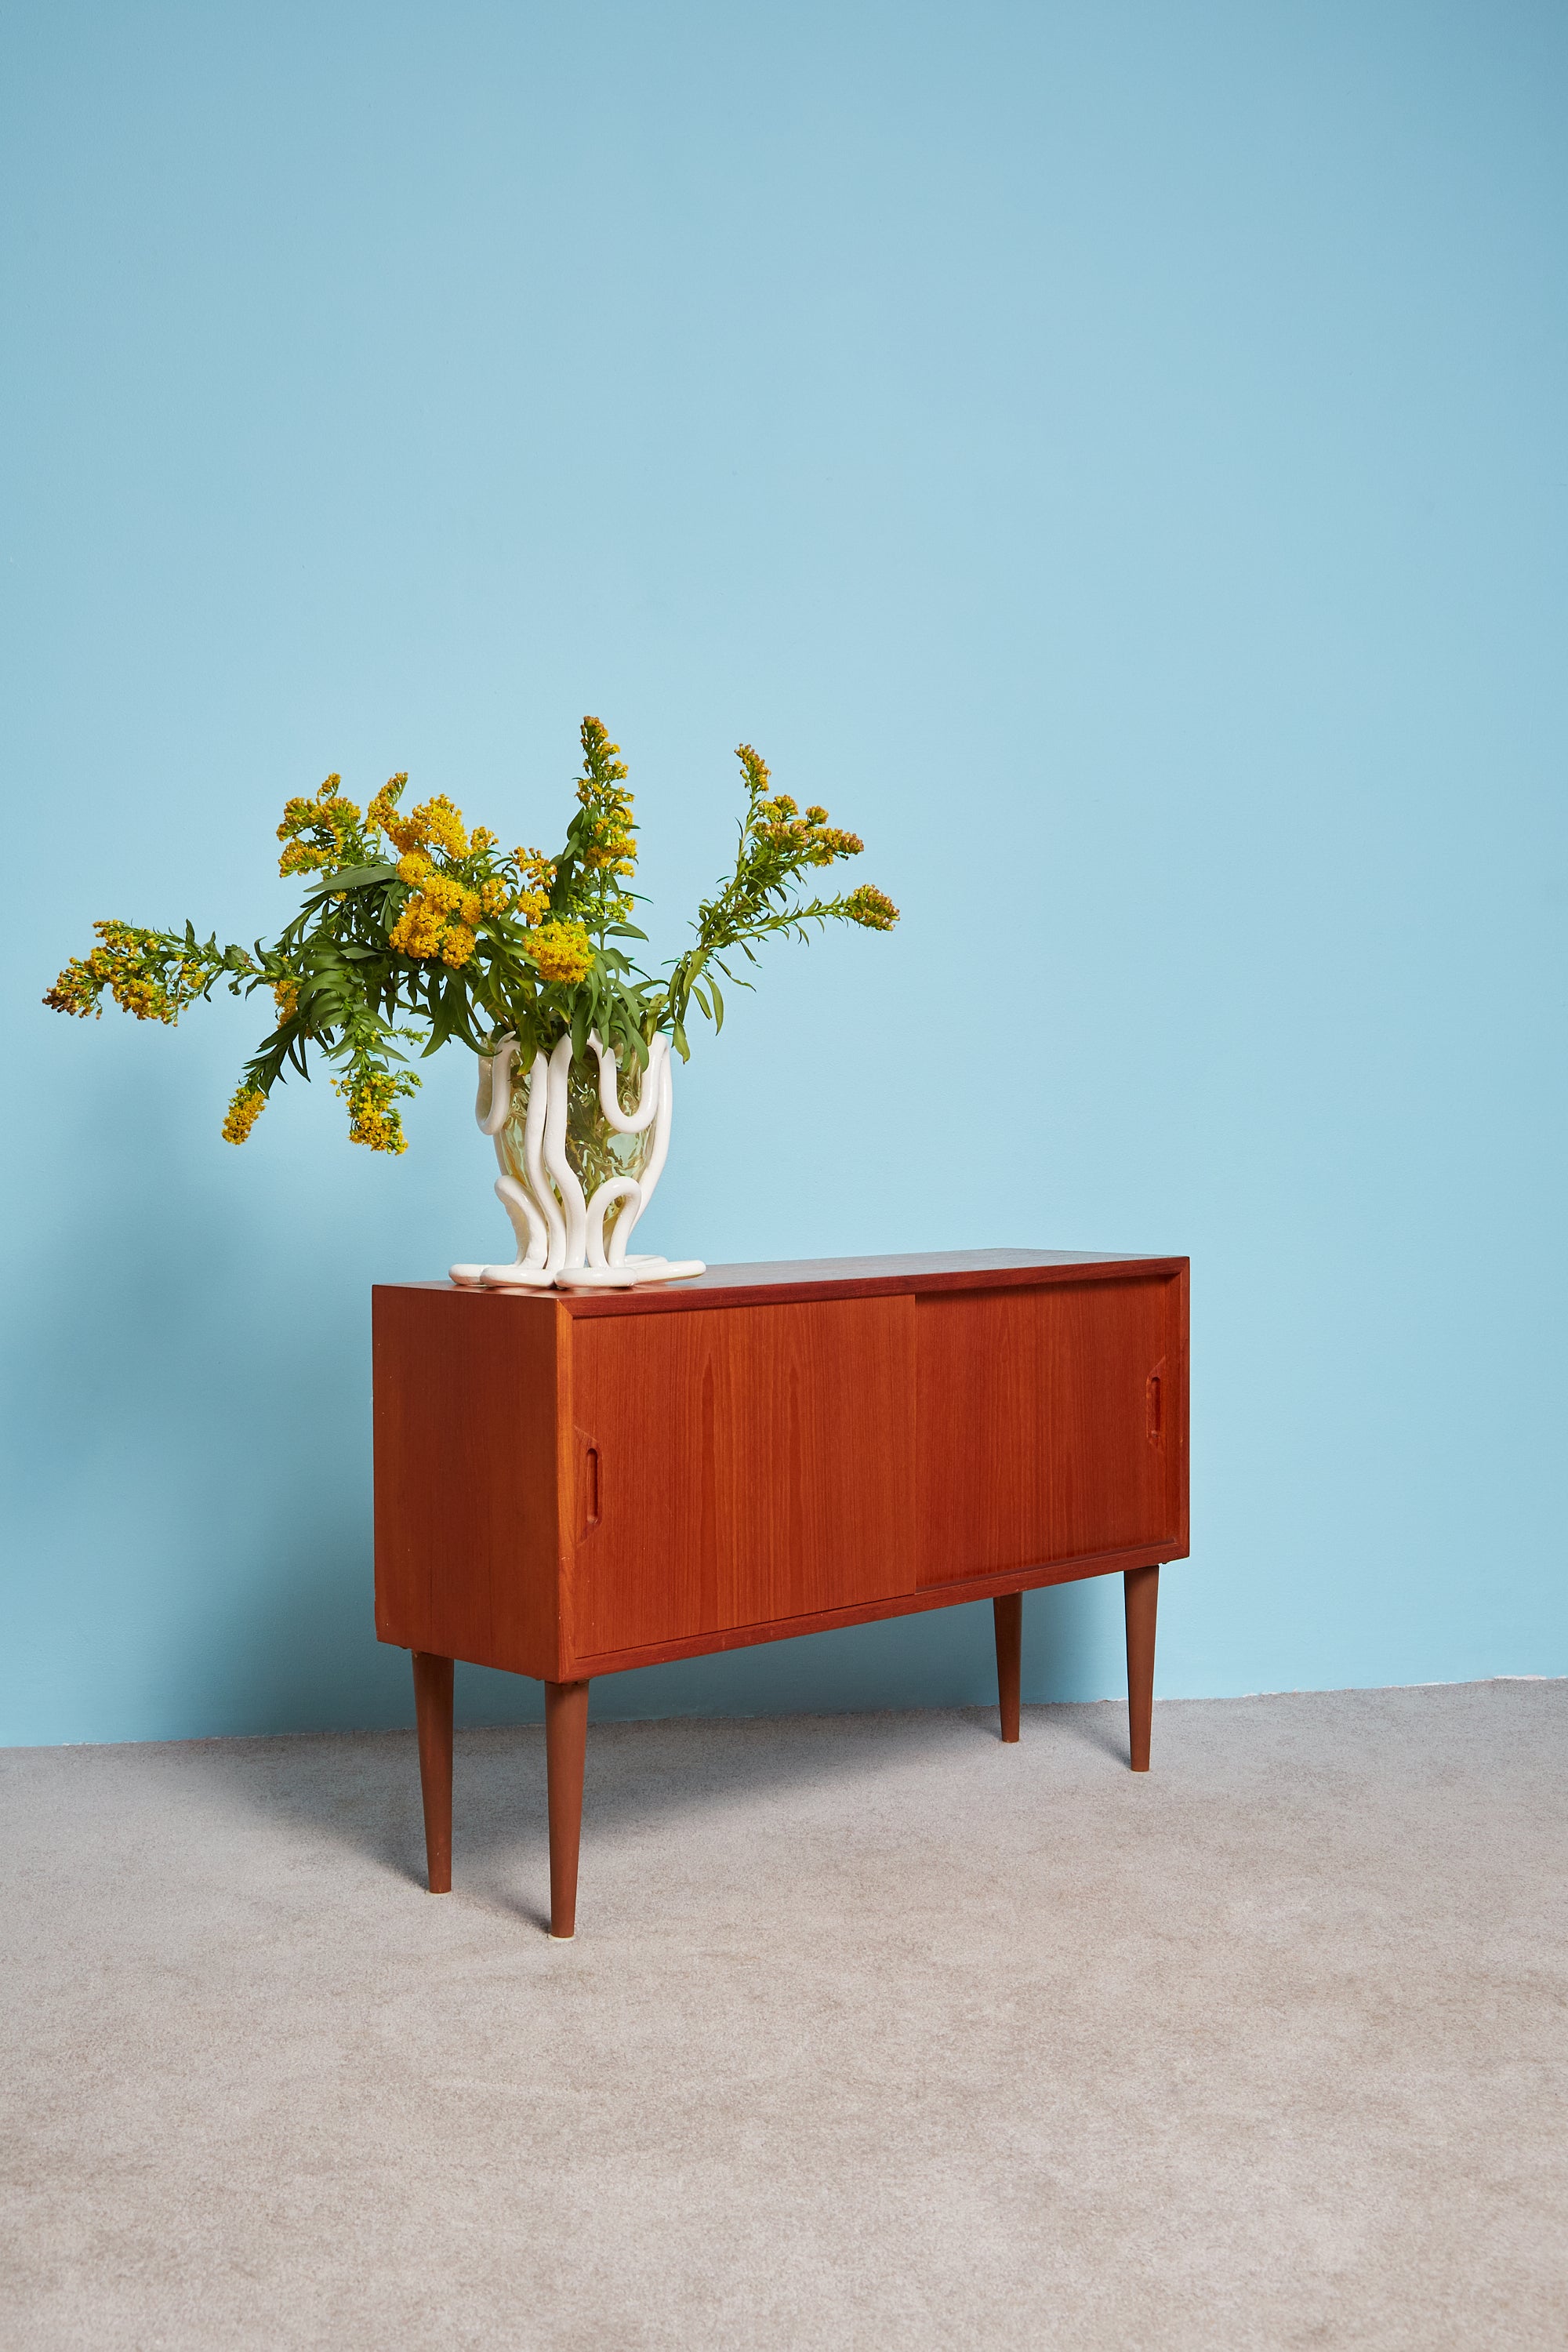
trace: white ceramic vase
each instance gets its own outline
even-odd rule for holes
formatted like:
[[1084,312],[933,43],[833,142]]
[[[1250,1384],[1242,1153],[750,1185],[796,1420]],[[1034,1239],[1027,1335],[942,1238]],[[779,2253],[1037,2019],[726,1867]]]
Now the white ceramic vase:
[[625,1108],[616,1054],[591,1033],[586,1063],[574,1064],[569,1034],[520,1074],[515,1038],[503,1038],[492,1057],[480,1059],[476,1116],[480,1130],[493,1139],[501,1172],[494,1188],[513,1226],[518,1250],[511,1264],[452,1265],[449,1278],[460,1286],[619,1288],[693,1276],[705,1271],[704,1262],[632,1255],[626,1244],[658,1181],[668,1154],[672,1112],[672,1082],[668,1042],[661,1034],[652,1039],[635,1108]]

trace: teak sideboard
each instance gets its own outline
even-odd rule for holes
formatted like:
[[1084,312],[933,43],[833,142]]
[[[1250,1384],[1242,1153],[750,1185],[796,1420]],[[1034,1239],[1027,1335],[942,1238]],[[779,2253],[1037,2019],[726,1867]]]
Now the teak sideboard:
[[545,1692],[552,1935],[574,1933],[589,1679],[597,1675],[990,1597],[994,1606],[1002,1738],[1018,1738],[1021,1595],[1026,1589],[1118,1571],[1124,1573],[1131,1769],[1147,1769],[1159,1565],[1188,1553],[1188,1265],[1186,1259],[1004,1251],[716,1267],[693,1281],[627,1291],[517,1293],[416,1284],[377,1287],[374,1298],[377,1636],[413,1652],[430,1891],[450,1888],[453,1661],[466,1661],[542,1679]]

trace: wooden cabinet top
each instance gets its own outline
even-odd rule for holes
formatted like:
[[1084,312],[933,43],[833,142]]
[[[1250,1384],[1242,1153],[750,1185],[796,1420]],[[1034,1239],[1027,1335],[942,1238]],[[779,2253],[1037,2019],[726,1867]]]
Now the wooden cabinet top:
[[[601,1318],[721,1307],[1024,1286],[1142,1274],[1175,1275],[1187,1270],[1185,1257],[1032,1249],[993,1249],[959,1252],[711,1265],[702,1276],[632,1290],[493,1291],[478,1295],[499,1300],[552,1304],[576,1318]],[[445,1281],[385,1286],[450,1293],[451,1286]]]

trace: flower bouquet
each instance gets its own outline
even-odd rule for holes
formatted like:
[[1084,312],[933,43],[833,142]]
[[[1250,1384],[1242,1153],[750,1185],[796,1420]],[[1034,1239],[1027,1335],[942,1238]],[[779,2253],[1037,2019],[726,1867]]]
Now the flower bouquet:
[[633,1256],[626,1245],[665,1164],[671,1115],[670,1046],[685,1060],[693,1006],[718,1029],[725,1015],[721,980],[750,985],[734,959],[754,963],[763,939],[838,919],[885,931],[899,919],[890,899],[870,884],[835,897],[810,896],[805,877],[862,851],[860,839],[772,787],[767,765],[749,744],[738,749],[746,797],[733,868],[697,910],[692,945],[653,976],[635,963],[637,831],[625,765],[600,719],[584,719],[576,809],[558,853],[510,849],[440,795],[402,813],[406,774],[395,775],[362,812],[330,774],[315,794],[289,799],[279,828],[281,875],[303,880],[303,904],[272,945],[247,948],[109,920],[94,925],[99,945],[67,965],[43,1001],[68,1014],[100,1015],[104,992],[136,1017],[175,1025],[184,1008],[224,982],[235,995],[271,992],[277,1024],[245,1067],[223,1123],[226,1140],[244,1143],[275,1086],[319,1055],[346,1106],[350,1139],[381,1152],[405,1150],[401,1105],[419,1086],[405,1048],[415,1044],[426,1058],[455,1040],[479,1057],[479,1124],[494,1141],[501,1173],[496,1185],[518,1244],[510,1265],[453,1266],[455,1281],[497,1286],[626,1285],[701,1271],[700,1264]]

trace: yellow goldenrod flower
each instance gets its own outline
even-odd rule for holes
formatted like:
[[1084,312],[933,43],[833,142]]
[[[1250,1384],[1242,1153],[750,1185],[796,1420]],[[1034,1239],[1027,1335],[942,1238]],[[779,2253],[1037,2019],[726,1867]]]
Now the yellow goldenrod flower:
[[414,821],[424,827],[424,838],[434,843],[454,859],[468,856],[468,843],[460,813],[444,794],[414,810]]
[[416,814],[405,819],[388,817],[382,820],[382,829],[399,852],[408,853],[421,849],[429,838],[426,829]]
[[84,958],[72,960],[43,1000],[50,1008],[82,1016],[101,1014],[101,993],[106,987],[118,1005],[136,1018],[176,1025],[181,1008],[201,992],[212,976],[211,966],[192,960],[183,942],[175,938],[109,919],[93,925],[100,943]]
[[[296,794],[286,801],[282,820],[277,829],[277,837],[281,841],[290,840],[313,821],[316,804],[313,798]],[[334,775],[328,778],[321,790],[335,788],[340,779]]]
[[266,950],[198,941],[193,927],[154,932],[114,920],[97,923],[92,949],[61,971],[44,1003],[76,1017],[100,1016],[106,997],[137,1019],[170,1024],[223,979],[237,996],[271,989],[278,1024],[231,1100],[222,1129],[226,1140],[242,1143],[307,1033],[347,1076],[336,1080],[355,1143],[393,1154],[406,1149],[397,1102],[418,1086],[394,1039],[493,1035],[509,1026],[537,1053],[592,1013],[602,1034],[648,1042],[662,1033],[684,1044],[691,1005],[704,1006],[706,964],[771,936],[837,917],[882,931],[898,923],[898,908],[874,886],[823,900],[800,888],[805,871],[859,853],[859,838],[831,823],[826,809],[773,791],[766,763],[752,745],[737,747],[748,794],[735,866],[698,910],[695,943],[658,977],[638,970],[618,940],[643,936],[631,923],[638,836],[626,764],[599,719],[582,721],[583,764],[565,848],[554,858],[523,846],[505,856],[489,828],[466,829],[461,811],[443,793],[401,815],[406,773],[392,775],[362,814],[333,772],[312,793],[289,796],[277,830],[281,874],[317,879],[279,939]]
[[243,1082],[234,1095],[222,1128],[223,1139],[238,1147],[246,1141],[266,1103],[266,1096],[260,1089]]
[[428,959],[436,954],[442,931],[448,919],[448,912],[426,894],[409,899],[389,935],[389,944],[394,951],[416,959]]
[[770,771],[760,754],[751,745],[743,743],[736,748],[736,755],[741,763],[749,791],[755,796],[764,793],[770,778]]
[[528,943],[542,976],[547,981],[573,985],[585,975],[593,963],[593,948],[585,929],[574,921],[552,920],[542,925],[530,938]]
[[899,910],[886,895],[873,885],[860,885],[844,902],[843,910],[847,919],[864,927],[876,930],[889,930],[900,919]]
[[825,827],[812,831],[807,862],[816,866],[826,866],[842,857],[858,855],[863,851],[864,842],[858,836],[842,829]]
[[90,957],[86,960],[73,958],[41,1000],[47,1006],[75,1016],[101,1018],[102,1008],[99,997],[102,982],[92,970]]
[[367,833],[379,831],[391,836],[391,827],[395,821],[395,805],[407,781],[406,772],[401,772],[392,777],[373,799],[366,810],[365,822]]
[[362,817],[358,805],[340,793],[341,777],[334,772],[327,777],[313,798],[296,795],[288,800],[276,836],[288,845],[279,860],[279,871],[283,876],[338,866],[353,860],[362,848]]
[[350,1140],[375,1150],[399,1154],[407,1149],[400,1116],[395,1106],[396,1094],[406,1090],[413,1082],[395,1076],[391,1072],[382,1071],[333,1081],[334,1088],[348,1102]]
[[[627,772],[600,719],[589,716],[583,720],[581,737],[584,755],[584,773],[577,785],[577,795],[590,823],[578,835],[580,860],[588,873],[606,877],[630,875],[636,871],[636,829],[632,815],[633,795],[623,787]],[[601,893],[600,902],[606,913],[629,914],[631,901],[622,893],[611,889]]]

